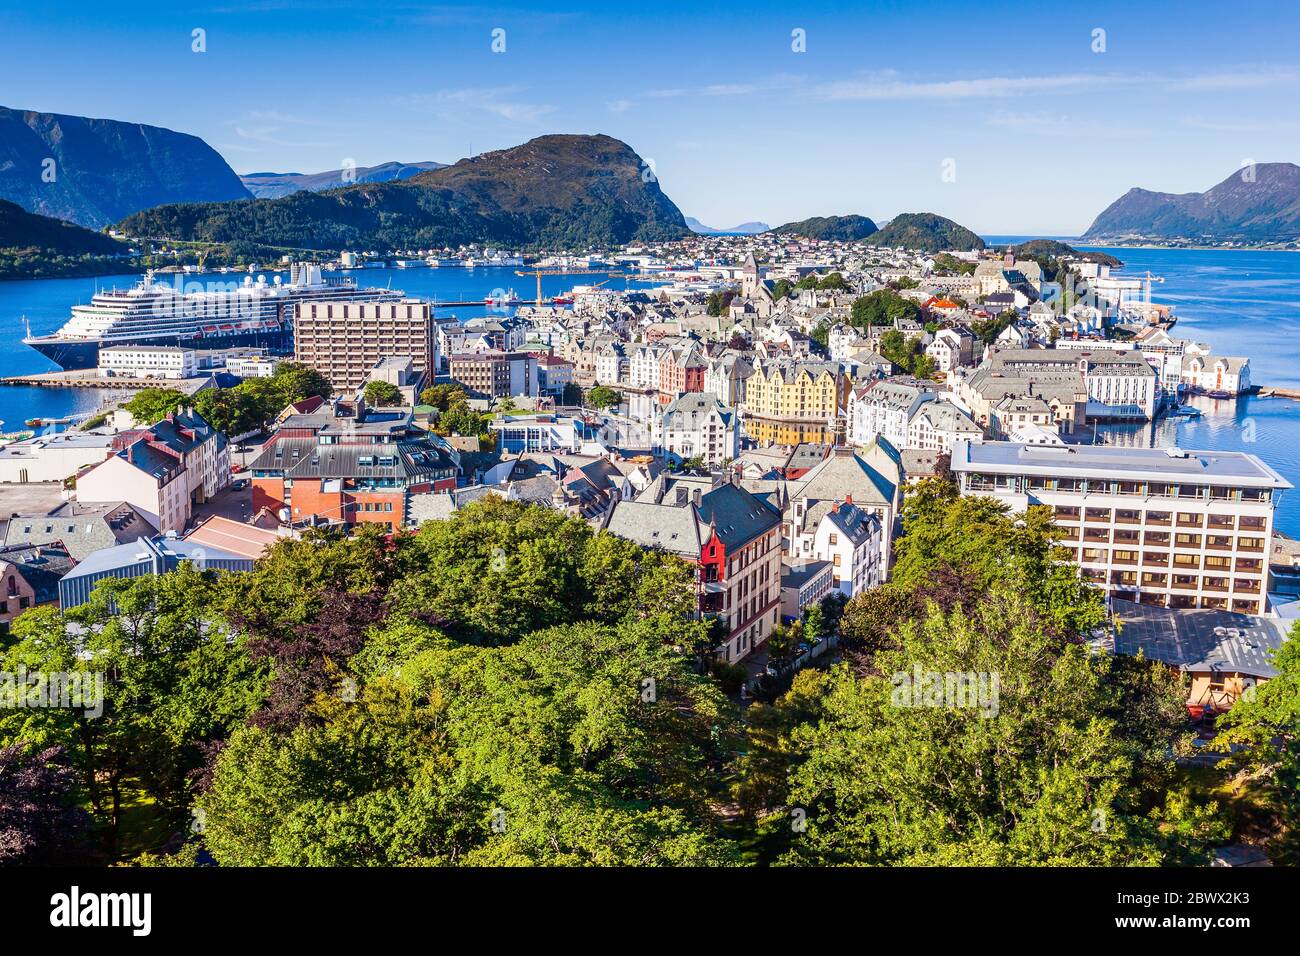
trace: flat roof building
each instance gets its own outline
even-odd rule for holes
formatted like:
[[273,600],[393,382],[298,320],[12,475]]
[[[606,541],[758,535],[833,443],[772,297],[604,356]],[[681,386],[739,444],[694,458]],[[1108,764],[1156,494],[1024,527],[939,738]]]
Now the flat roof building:
[[994,496],[1020,512],[1035,504],[1049,508],[1085,578],[1117,598],[1170,608],[1208,608],[1257,615],[1265,613],[1268,555],[1278,494],[1293,486],[1257,456],[1241,452],[1030,444],[959,441],[954,447],[951,466],[962,493]]

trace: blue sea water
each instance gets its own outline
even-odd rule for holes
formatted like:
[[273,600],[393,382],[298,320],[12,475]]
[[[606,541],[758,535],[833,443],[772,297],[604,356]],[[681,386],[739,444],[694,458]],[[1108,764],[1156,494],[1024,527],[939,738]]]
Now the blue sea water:
[[[138,274],[90,278],[0,281],[0,378],[58,369],[44,357],[22,343],[27,320],[34,334],[51,334],[67,321],[71,306],[88,302],[98,288],[131,287],[141,278]],[[514,289],[525,302],[536,299],[536,278],[516,275],[514,268],[466,268],[368,269],[349,272],[360,286],[392,287],[417,297],[443,301],[481,301],[496,290]],[[98,409],[111,394],[103,390],[0,386],[0,431],[18,431],[29,418],[61,418]],[[603,275],[542,276],[543,298],[559,295],[576,285],[601,283]],[[200,281],[226,284],[242,281],[245,273],[213,274],[183,277],[185,282]],[[453,314],[465,318],[489,312],[484,305],[437,310],[439,314]],[[608,289],[645,288],[645,285],[616,278],[609,280]],[[275,270],[262,270],[269,283],[275,274]],[[494,309],[491,314],[509,314],[513,309]],[[174,282],[174,275],[160,277]]]

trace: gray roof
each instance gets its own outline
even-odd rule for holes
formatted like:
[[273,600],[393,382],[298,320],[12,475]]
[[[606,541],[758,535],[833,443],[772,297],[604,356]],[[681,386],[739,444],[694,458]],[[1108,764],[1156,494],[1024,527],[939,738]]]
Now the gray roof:
[[1116,652],[1132,656],[1141,651],[1146,657],[1191,672],[1213,671],[1244,674],[1264,678],[1274,677],[1277,673],[1269,659],[1269,652],[1278,650],[1287,639],[1286,624],[1279,620],[1210,609],[1180,610],[1115,600],[1112,608],[1122,624],[1114,643]]
[[157,535],[157,529],[144,515],[125,502],[87,503],[67,500],[48,512],[14,516],[9,521],[4,540],[5,545],[36,544],[61,541],[74,559],[80,561],[93,552],[144,536]]
[[1036,476],[1108,477],[1121,480],[1187,481],[1255,488],[1289,489],[1294,486],[1255,455],[1241,452],[1135,448],[1116,446],[1040,446],[998,441],[977,443],[960,440],[953,445],[952,468],[959,473],[973,471]]
[[641,546],[659,548],[669,552],[697,560],[701,554],[702,534],[693,508],[656,504],[650,502],[619,500],[608,513],[604,528],[611,533]]

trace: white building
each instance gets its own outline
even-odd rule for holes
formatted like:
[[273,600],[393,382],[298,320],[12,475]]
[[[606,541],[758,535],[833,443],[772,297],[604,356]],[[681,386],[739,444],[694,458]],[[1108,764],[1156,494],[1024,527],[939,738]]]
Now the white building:
[[936,399],[923,403],[914,411],[908,424],[906,443],[903,448],[918,450],[929,450],[950,453],[958,440],[983,441],[983,431],[966,412],[947,399]]
[[273,356],[261,355],[259,356],[231,356],[226,361],[226,370],[229,374],[244,378],[268,378],[273,376],[280,362],[279,358]]
[[1183,357],[1182,381],[1189,389],[1214,395],[1236,396],[1248,391],[1251,386],[1249,360],[1243,357],[1212,356],[1208,354],[1192,354]]
[[852,391],[848,403],[848,439],[851,444],[868,445],[878,436],[883,436],[897,449],[908,447],[908,431],[913,415],[920,406],[939,397],[935,383],[906,376],[898,376],[873,381]]
[[100,348],[98,360],[98,370],[101,377],[109,377],[145,379],[185,379],[197,375],[196,350],[169,346],[123,345]]
[[739,428],[738,417],[734,409],[723,405],[712,393],[685,393],[668,405],[664,412],[658,439],[662,453],[675,456],[683,461],[698,457],[707,465],[717,465],[739,457]]
[[86,432],[74,431],[57,434],[41,435],[0,446],[0,482],[15,483],[62,481],[84,468],[104,460],[110,452],[115,437],[110,433],[99,431]]
[[812,538],[812,556],[814,560],[827,561],[832,565],[832,586],[850,597],[883,583],[882,521],[878,516],[855,505],[849,495],[842,504],[833,504],[822,514]]
[[1260,616],[1267,610],[1268,557],[1278,493],[1293,486],[1256,456],[1238,452],[1067,445],[1041,446],[1004,442],[960,443],[954,449],[951,466],[963,493],[994,496],[1019,512],[1034,504],[1050,507],[1063,534],[1062,545],[1070,550],[1085,578],[1117,598],[1175,608],[1210,608]]

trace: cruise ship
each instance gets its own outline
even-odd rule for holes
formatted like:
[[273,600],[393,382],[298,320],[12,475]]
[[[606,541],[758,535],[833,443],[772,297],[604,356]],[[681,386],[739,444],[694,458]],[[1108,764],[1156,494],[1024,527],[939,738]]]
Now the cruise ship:
[[204,284],[176,275],[176,284],[157,280],[151,271],[132,289],[96,292],[89,305],[73,306],[70,320],[52,335],[34,336],[29,333],[22,341],[64,369],[96,368],[100,347],[123,345],[177,346],[200,349],[259,347],[281,353],[292,352],[293,306],[297,301],[401,299],[402,291],[379,288],[358,288],[353,278],[324,278],[318,265],[299,262],[291,266],[288,284],[277,275],[269,284],[264,276],[245,276],[242,285],[220,282]]

